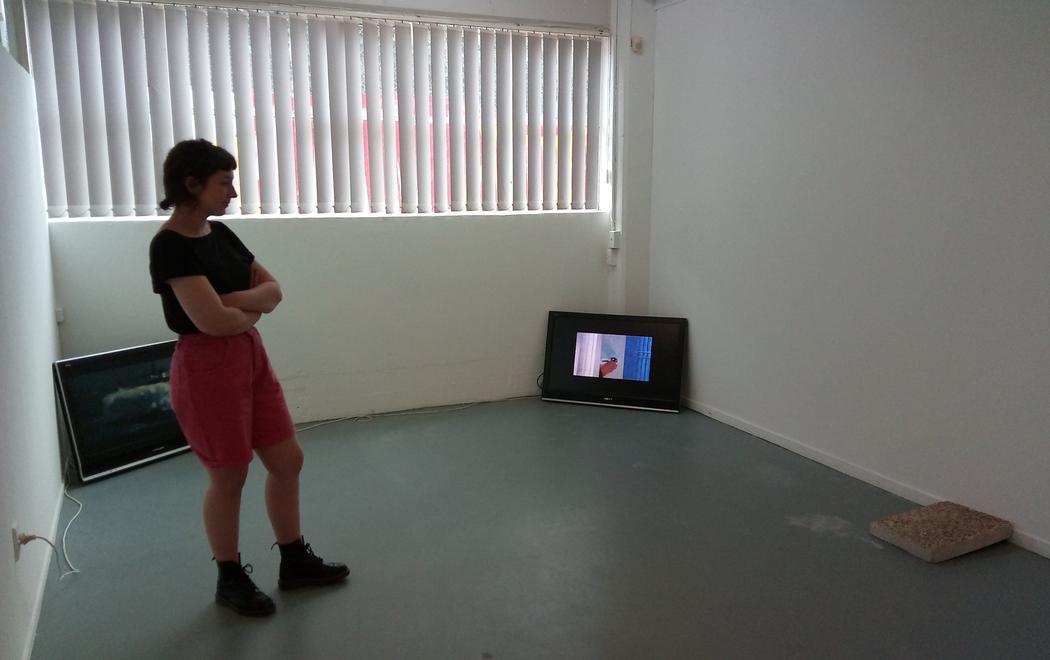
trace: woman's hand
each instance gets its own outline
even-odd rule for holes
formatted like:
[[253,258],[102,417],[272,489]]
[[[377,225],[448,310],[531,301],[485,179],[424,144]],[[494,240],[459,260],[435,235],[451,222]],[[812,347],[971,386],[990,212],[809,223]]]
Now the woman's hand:
[[246,311],[225,304],[204,275],[178,277],[168,281],[180,304],[193,324],[203,333],[216,336],[230,336],[246,331],[255,325],[260,317],[259,311]]
[[253,261],[251,269],[251,284],[249,289],[224,294],[219,297],[223,305],[246,311],[269,313],[273,311],[281,301],[283,296],[279,283],[258,261]]
[[273,311],[281,301],[282,295],[279,286],[274,280],[257,285],[252,288],[220,295],[220,300],[224,306],[235,308],[248,312],[269,313]]

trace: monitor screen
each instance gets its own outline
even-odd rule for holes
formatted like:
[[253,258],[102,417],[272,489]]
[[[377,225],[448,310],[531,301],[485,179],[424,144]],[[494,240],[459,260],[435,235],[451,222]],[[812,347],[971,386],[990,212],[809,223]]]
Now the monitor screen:
[[578,332],[576,336],[576,347],[573,374],[577,376],[650,382],[650,362],[653,338],[641,336]]
[[549,315],[542,397],[547,400],[669,411],[679,411],[679,404],[687,322],[680,318],[630,316],[551,311]]
[[81,479],[86,482],[188,449],[171,406],[169,387],[170,363],[176,342],[172,340],[153,344],[58,361],[54,367],[60,402],[78,465]]

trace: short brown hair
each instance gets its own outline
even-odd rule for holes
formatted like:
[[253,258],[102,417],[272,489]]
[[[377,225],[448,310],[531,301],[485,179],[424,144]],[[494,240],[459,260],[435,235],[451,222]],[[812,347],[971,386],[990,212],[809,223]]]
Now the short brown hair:
[[194,199],[194,195],[186,188],[185,181],[187,177],[193,177],[203,184],[214,173],[220,171],[234,171],[237,166],[236,159],[226,150],[203,139],[179,141],[168,153],[163,164],[163,182],[165,198],[159,202],[160,208],[166,210],[181,202]]

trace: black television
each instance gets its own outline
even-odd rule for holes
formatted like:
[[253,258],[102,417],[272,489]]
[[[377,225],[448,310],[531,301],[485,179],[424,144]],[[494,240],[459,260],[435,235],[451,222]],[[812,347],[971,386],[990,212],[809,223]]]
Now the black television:
[[176,341],[171,340],[56,361],[54,372],[60,407],[75,457],[80,478],[85,483],[185,451],[188,446],[175,418],[170,399],[170,365]]
[[687,325],[687,320],[682,318],[635,316],[549,311],[541,396],[543,400],[672,412],[679,412]]

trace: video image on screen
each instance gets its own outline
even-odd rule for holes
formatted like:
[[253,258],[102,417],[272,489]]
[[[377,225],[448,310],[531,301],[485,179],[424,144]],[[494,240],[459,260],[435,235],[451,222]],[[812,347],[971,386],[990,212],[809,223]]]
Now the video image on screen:
[[118,437],[130,439],[143,436],[175,422],[170,398],[169,359],[165,358],[142,363],[110,368],[104,371],[86,371],[73,378],[68,378],[66,383],[69,397],[75,406],[80,438],[83,442],[103,446],[115,442]]
[[649,382],[650,377],[650,366],[653,337],[577,332],[574,365],[574,376]]

